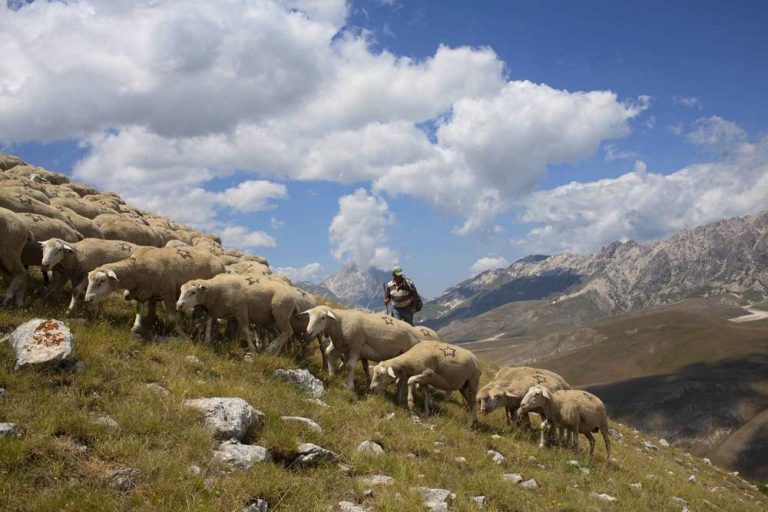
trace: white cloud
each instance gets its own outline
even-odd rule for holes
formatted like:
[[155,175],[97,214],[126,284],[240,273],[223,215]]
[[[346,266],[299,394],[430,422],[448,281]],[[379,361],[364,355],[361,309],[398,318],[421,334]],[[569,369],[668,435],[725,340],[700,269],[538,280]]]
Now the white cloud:
[[682,123],[675,123],[667,126],[667,130],[671,133],[675,135],[682,135],[683,131],[683,127]]
[[505,257],[495,257],[487,256],[479,258],[471,267],[469,275],[473,276],[489,270],[508,267],[510,263]]
[[273,199],[285,199],[289,196],[285,185],[264,180],[246,180],[234,187],[227,189],[216,196],[219,202],[241,212],[256,212],[274,209],[276,206],[270,202]]
[[700,110],[703,106],[701,101],[699,98],[692,96],[677,95],[673,97],[674,102],[685,107],[690,108],[695,108]]
[[273,269],[274,273],[286,275],[295,282],[307,282],[318,283],[326,276],[326,272],[321,264],[317,262],[313,262],[301,267],[277,267]]
[[610,161],[622,159],[629,159],[637,157],[638,153],[630,151],[621,150],[614,144],[606,144],[604,147],[605,157],[604,157],[606,161]]
[[742,143],[746,138],[746,131],[737,124],[731,121],[726,120],[718,116],[711,116],[711,117],[698,119],[695,123],[695,130],[691,131],[687,136],[688,140],[695,145],[706,146],[717,149],[728,149],[733,146]]
[[261,231],[255,230],[250,230],[242,226],[229,226],[219,230],[223,245],[237,248],[243,250],[262,248],[269,248],[277,246],[275,238]]
[[389,206],[382,198],[371,195],[364,189],[359,188],[353,194],[342,196],[339,200],[339,212],[332,220],[329,230],[330,239],[334,257],[352,262],[361,268],[368,268],[374,266],[381,268],[390,268],[397,257],[396,253],[386,246],[388,239],[386,231],[388,227],[394,224],[395,217],[389,210]]
[[591,252],[612,241],[631,239],[645,241],[663,238],[681,229],[692,227],[723,218],[759,212],[768,204],[768,136],[755,143],[741,143],[722,160],[688,166],[668,175],[649,172],[643,162],[635,162],[635,170],[614,179],[608,179],[587,183],[574,182],[557,188],[532,194],[519,203],[525,208],[520,220],[535,225],[519,243],[527,251],[549,253],[564,251],[583,253]]
[[285,222],[273,217],[270,220],[270,225],[273,230],[277,230],[280,229],[285,226]]

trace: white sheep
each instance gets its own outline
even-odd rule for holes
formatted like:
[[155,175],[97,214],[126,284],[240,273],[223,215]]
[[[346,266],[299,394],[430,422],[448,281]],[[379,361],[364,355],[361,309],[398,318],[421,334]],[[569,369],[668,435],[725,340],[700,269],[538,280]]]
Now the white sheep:
[[408,392],[408,406],[411,411],[414,407],[414,389],[418,384],[424,391],[426,415],[430,414],[430,396],[429,387],[450,391],[458,390],[462,395],[469,409],[469,423],[474,423],[476,416],[476,395],[478,391],[481,372],[478,360],[471,351],[455,345],[433,341],[422,341],[400,356],[380,362],[372,369],[371,391],[380,393],[390,384],[396,382],[400,383],[407,382]]
[[[208,254],[191,249],[143,247],[136,250],[130,258],[98,267],[88,273],[88,284],[85,297],[85,302],[94,302],[105,299],[111,292],[120,289],[127,290],[127,297],[141,303],[153,301],[161,301],[165,304],[166,314],[175,325],[178,334],[185,335],[180,325],[176,323],[176,303],[181,286],[185,283],[194,279],[207,279],[224,272],[224,267],[218,259]],[[136,319],[131,332],[138,333],[142,327],[142,309],[137,309]]]
[[7,209],[0,207],[0,254],[0,272],[7,284],[6,294],[3,300],[3,306],[15,299],[16,305],[22,307],[27,279],[27,275],[22,260],[22,253],[27,243],[33,240],[33,236],[22,219],[15,213]]
[[41,243],[42,251],[42,270],[61,270],[72,283],[70,304],[67,311],[73,311],[77,304],[78,299],[84,294],[88,283],[88,272],[104,264],[120,261],[130,257],[140,246],[128,242],[90,238],[74,243],[56,238],[52,238]]
[[[523,398],[519,410],[519,415],[538,409],[542,410],[549,428],[559,428],[558,445],[562,440],[562,430],[567,431],[566,447],[579,448],[579,434],[583,433],[587,438],[590,444],[589,456],[591,460],[595,447],[595,440],[592,433],[600,431],[605,443],[607,454],[607,458],[611,458],[611,445],[608,428],[608,419],[605,405],[598,397],[588,392],[580,390],[562,390],[551,393],[547,388],[540,386],[532,386]],[[541,431],[540,447],[544,448],[547,425]]]
[[[389,359],[405,352],[421,341],[415,330],[406,323],[385,315],[353,310],[333,309],[327,306],[317,306],[302,313],[308,315],[307,333],[311,340],[325,333],[332,341],[334,354],[343,354],[347,367],[346,387],[354,389],[354,370],[358,361],[380,361]],[[332,373],[332,360],[328,359],[328,370]]]

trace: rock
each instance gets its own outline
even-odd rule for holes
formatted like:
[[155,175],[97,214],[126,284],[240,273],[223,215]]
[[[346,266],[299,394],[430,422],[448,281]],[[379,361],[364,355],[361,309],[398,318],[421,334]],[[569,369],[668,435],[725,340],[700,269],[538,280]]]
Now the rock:
[[419,487],[413,487],[411,489],[420,493],[423,499],[423,503],[426,507],[434,512],[443,511],[447,511],[449,502],[455,501],[457,495],[446,489]]
[[310,395],[315,398],[319,398],[323,396],[325,392],[324,386],[322,382],[305,369],[293,369],[289,370],[283,369],[277,369],[274,373],[275,377],[280,380],[292,383]]
[[688,505],[688,503],[685,499],[675,496],[671,497],[671,502],[677,505],[682,506],[684,507]]
[[196,409],[204,413],[206,427],[213,432],[215,436],[221,439],[227,439],[234,438],[241,441],[245,438],[251,426],[263,424],[264,414],[250,406],[246,401],[240,398],[215,398],[188,399],[183,402],[184,406]]
[[617,430],[612,428],[609,428],[609,434],[610,436],[619,440],[623,440],[623,434]]
[[338,503],[340,512],[367,512],[371,509],[366,509],[359,505],[346,501],[342,501]]
[[199,466],[195,465],[192,465],[188,466],[187,471],[188,475],[193,476],[198,476],[202,474],[202,470]]
[[539,486],[538,482],[534,479],[530,479],[530,480],[525,481],[520,484],[520,487],[527,489],[534,490],[539,488]]
[[377,474],[370,477],[364,479],[364,482],[372,486],[376,486],[380,485],[387,486],[393,485],[395,481],[393,477],[386,475]]
[[14,349],[16,357],[16,368],[29,365],[61,362],[71,354],[73,346],[73,336],[67,325],[58,320],[52,319],[47,320],[35,318],[21,325],[10,334],[10,345]]
[[538,462],[538,460],[535,456],[531,455],[527,457],[527,462],[534,464]]
[[255,463],[268,462],[272,460],[271,454],[266,448],[255,445],[246,445],[241,443],[234,439],[230,439],[221,443],[217,449],[213,453],[214,459],[231,465],[237,468],[245,470],[251,468]]
[[617,498],[604,493],[598,493],[592,492],[594,493],[590,493],[590,497],[599,501],[608,502],[615,502],[619,500]]
[[663,438],[659,440],[659,445],[665,448],[668,448],[670,445],[668,441],[665,439]]
[[242,510],[242,512],[268,512],[268,503],[265,499],[257,498],[256,499],[250,500],[245,506]]
[[579,462],[575,460],[567,460],[566,462],[565,460],[565,465],[568,466],[579,467]]
[[329,462],[334,462],[338,459],[338,455],[332,451],[310,443],[298,444],[297,449],[298,455],[293,463],[296,465],[303,467],[307,467]]
[[646,449],[650,451],[654,451],[655,452],[659,450],[659,448],[655,445],[647,441],[644,441],[643,443],[643,447]]
[[17,437],[21,437],[17,427],[14,423],[0,423],[0,438]]
[[509,461],[502,454],[494,450],[488,450],[487,453],[492,459],[495,464],[499,465],[503,465],[507,463]]
[[492,436],[491,434],[491,438],[495,440],[499,440],[503,437],[497,434],[493,434]]
[[144,386],[151,391],[160,395],[164,395],[166,396],[170,394],[168,390],[159,384],[157,383],[149,383]]
[[389,421],[395,418],[395,413],[393,412],[389,413],[388,413],[384,416],[384,420],[386,421]]
[[104,415],[102,416],[95,416],[90,419],[91,423],[95,425],[105,426],[111,428],[118,428],[119,426],[118,422],[109,416]]
[[129,468],[122,468],[111,471],[107,474],[107,479],[111,487],[112,487],[119,491],[128,491],[134,487],[141,473],[137,469]]
[[503,474],[502,477],[503,480],[513,482],[511,483],[518,484],[522,482],[523,482],[524,478],[519,474],[512,473],[510,474]]
[[373,441],[367,440],[360,443],[357,447],[357,452],[365,455],[376,456],[383,454],[384,452],[383,448],[377,443]]
[[696,475],[693,474],[689,476],[688,481],[688,482],[692,483],[696,483],[697,482],[697,478]]
[[703,458],[703,463],[708,466],[712,466],[713,465],[710,459],[708,458]]
[[466,458],[462,456],[457,456],[459,457],[455,457],[454,461],[459,464],[463,465],[467,463],[467,459]]
[[323,401],[317,398],[311,398],[306,400],[308,402],[323,408],[330,408],[330,405]]
[[185,362],[193,366],[202,367],[204,362],[197,357],[193,355],[188,355],[184,357]]
[[730,473],[732,476],[739,476],[740,472],[738,471],[734,471]]
[[638,482],[636,483],[628,483],[628,487],[634,490],[641,490],[642,488],[642,483]]
[[7,392],[6,389],[0,387],[0,397],[1,397],[5,396]]
[[585,475],[589,475],[591,472],[591,470],[589,468],[585,467],[580,467],[579,469],[581,473]]
[[487,496],[481,496],[483,495],[479,496],[473,496],[469,498],[469,501],[475,505],[478,509],[484,509],[487,505],[488,500]]
[[302,423],[309,428],[314,431],[318,432],[322,432],[322,427],[318,424],[312,420],[308,418],[296,416],[281,416],[281,420],[286,421],[293,421]]

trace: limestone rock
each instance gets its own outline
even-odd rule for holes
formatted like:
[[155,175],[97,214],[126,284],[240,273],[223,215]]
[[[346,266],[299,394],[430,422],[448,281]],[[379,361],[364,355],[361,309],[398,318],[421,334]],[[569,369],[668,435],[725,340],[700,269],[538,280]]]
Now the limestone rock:
[[203,366],[203,362],[197,357],[193,355],[188,355],[184,357],[185,362],[193,366],[201,367]]
[[495,464],[499,465],[503,465],[507,463],[509,461],[502,454],[494,450],[488,450],[487,453],[492,459]]
[[473,496],[469,498],[469,501],[475,505],[479,509],[484,509],[487,505],[488,500],[487,496],[481,496],[483,495],[479,496]]
[[419,487],[415,487],[411,489],[418,492],[421,494],[425,507],[435,512],[444,511],[448,511],[448,504],[456,500],[456,495],[447,489],[433,488]]
[[242,512],[268,512],[268,503],[265,499],[257,498],[255,500],[251,500],[242,510]]
[[338,455],[334,452],[311,443],[304,443],[298,445],[297,449],[298,455],[294,462],[295,465],[302,467],[307,467],[330,462],[334,462],[338,459]]
[[48,320],[35,318],[21,325],[10,334],[10,343],[15,352],[16,358],[16,368],[29,365],[60,362],[71,354],[73,346],[73,336],[67,325],[58,320],[52,319]]
[[93,416],[90,420],[92,424],[112,428],[119,428],[119,423],[111,417],[107,415],[103,415],[99,416]]
[[383,448],[377,443],[373,441],[367,440],[360,443],[357,447],[357,452],[363,454],[367,455],[376,456],[383,454],[384,452]]
[[296,416],[281,416],[281,420],[286,421],[292,421],[299,422],[303,424],[312,430],[318,432],[322,432],[322,427],[314,421],[308,418]]
[[368,512],[370,509],[363,508],[363,507],[354,503],[347,501],[342,501],[338,503],[340,512]]
[[375,486],[388,486],[393,485],[395,481],[393,477],[386,475],[382,475],[378,474],[367,478],[363,481],[368,485]]
[[319,398],[323,396],[325,391],[323,383],[313,375],[307,369],[277,369],[274,373],[275,377],[280,380],[292,383],[314,398]]
[[184,405],[202,411],[205,415],[205,425],[220,439],[234,438],[241,441],[245,438],[249,429],[253,424],[260,425],[264,420],[264,414],[250,406],[246,401],[240,398],[215,398],[188,399],[184,401]]
[[604,493],[596,493],[594,492],[590,494],[590,497],[599,501],[608,502],[615,502],[619,500],[617,498]]
[[665,448],[667,448],[671,445],[670,444],[666,439],[663,438],[659,440],[659,445]]
[[0,423],[0,438],[15,437],[21,437],[17,427],[14,423]]
[[219,448],[214,451],[214,458],[219,461],[226,463],[243,470],[251,468],[255,463],[268,462],[272,460],[271,454],[266,448],[255,445],[246,445],[232,439],[220,443]]
[[157,383],[149,383],[145,385],[146,388],[158,394],[159,395],[164,395],[166,396],[170,394],[168,390],[159,384]]
[[503,474],[502,477],[503,480],[513,482],[511,483],[518,484],[524,481],[523,477],[520,474],[510,473],[508,474]]
[[525,481],[520,484],[520,487],[527,489],[534,490],[539,488],[539,486],[538,482],[534,479],[530,479],[530,480]]

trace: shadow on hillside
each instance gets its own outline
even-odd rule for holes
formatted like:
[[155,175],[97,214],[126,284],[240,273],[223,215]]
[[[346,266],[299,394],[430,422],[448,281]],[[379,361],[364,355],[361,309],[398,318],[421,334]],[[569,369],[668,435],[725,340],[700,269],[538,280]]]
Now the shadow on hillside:
[[[729,439],[730,435],[768,408],[768,354],[756,354],[742,359],[690,365],[673,374],[666,374],[637,378],[614,383],[585,387],[600,397],[606,404],[611,418],[665,438],[674,444],[680,444],[700,455],[714,455],[717,447]],[[768,478],[768,469],[764,461],[768,460],[768,420],[764,426],[752,429],[752,434],[730,445],[730,449],[739,452],[730,457],[716,457],[746,475],[756,478]]]

